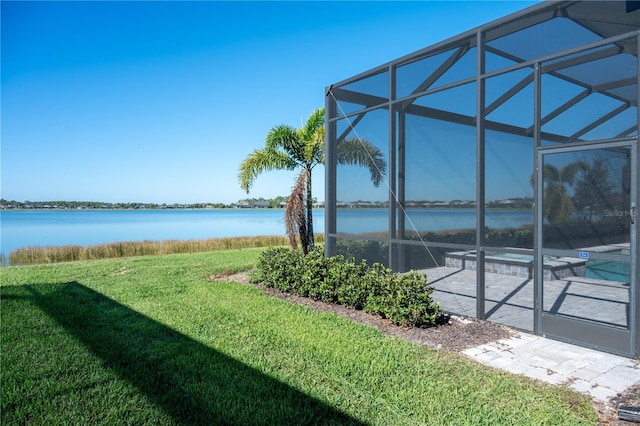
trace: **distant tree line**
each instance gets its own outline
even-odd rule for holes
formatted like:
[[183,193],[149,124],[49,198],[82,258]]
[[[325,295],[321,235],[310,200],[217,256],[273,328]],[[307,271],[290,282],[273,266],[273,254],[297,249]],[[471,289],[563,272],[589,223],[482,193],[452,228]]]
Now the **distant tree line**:
[[[404,202],[404,208],[442,208],[451,209],[455,208],[462,209],[466,209],[475,208],[477,204],[474,200],[453,200],[449,201],[435,200],[408,200]],[[520,197],[501,200],[494,200],[486,203],[486,208],[493,209],[531,209],[533,205],[533,198],[529,197]],[[342,208],[346,207],[353,208],[388,208],[390,202],[386,201],[377,201],[358,200],[354,201],[338,201],[337,206]]]
[[0,209],[67,209],[72,210],[95,209],[192,209],[219,208],[255,207],[274,208],[282,208],[287,199],[284,195],[269,199],[261,198],[255,198],[240,200],[238,202],[229,204],[212,202],[213,203],[180,203],[166,204],[134,202],[128,203],[115,203],[94,201],[19,201],[0,199]]

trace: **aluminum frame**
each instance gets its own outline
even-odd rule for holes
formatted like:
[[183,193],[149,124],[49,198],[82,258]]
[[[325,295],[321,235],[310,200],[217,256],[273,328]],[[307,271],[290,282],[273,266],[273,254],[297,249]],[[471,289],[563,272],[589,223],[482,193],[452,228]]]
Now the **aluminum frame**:
[[[336,201],[337,168],[335,148],[350,132],[350,128],[337,135],[337,122],[347,118],[354,127],[372,110],[386,109],[388,114],[389,184],[389,237],[370,239],[388,243],[389,266],[402,272],[405,261],[402,248],[418,244],[404,239],[405,225],[402,215],[406,209],[405,155],[405,113],[474,127],[476,140],[476,228],[475,245],[435,243],[426,242],[425,247],[474,249],[477,255],[476,292],[476,318],[485,319],[486,304],[484,263],[486,251],[498,249],[508,253],[529,253],[534,256],[533,283],[533,333],[545,333],[542,315],[542,265],[540,224],[542,220],[539,202],[542,196],[539,161],[545,150],[543,140],[569,148],[601,143],[603,140],[583,140],[583,136],[632,107],[638,110],[635,124],[606,141],[628,141],[637,144],[640,118],[637,101],[640,96],[638,72],[640,68],[640,11],[633,11],[622,17],[619,11],[624,2],[616,2],[616,8],[610,8],[612,2],[558,1],[538,4],[334,84],[326,89],[326,131],[325,204],[325,255],[335,255],[337,240],[362,240],[366,237],[338,233],[336,225]],[[487,129],[522,136],[533,140],[534,199],[536,204],[533,213],[534,218],[533,249],[485,246],[486,201],[485,184],[485,150]],[[491,42],[558,17],[571,20],[579,26],[597,35],[600,39],[530,59],[496,48]],[[566,76],[558,71],[620,54],[622,52],[634,55],[638,64],[634,78],[595,85]],[[542,131],[545,125],[584,100],[593,93],[602,93],[623,103],[615,109],[604,113],[568,136]],[[418,98],[466,85],[476,84],[475,117],[414,104]],[[489,115],[529,85],[533,85],[533,124],[526,128],[487,119]],[[402,66],[449,51],[447,58],[406,96],[396,98],[397,70]],[[564,80],[584,89],[543,116],[541,84],[543,74]],[[629,351],[622,351],[617,347],[608,349],[631,356],[639,356],[640,350],[635,343],[640,341],[640,321],[637,313],[640,297],[636,289],[640,273],[637,259],[632,259],[633,296],[630,301],[632,317]],[[529,68],[531,73],[503,91],[490,105],[486,105],[486,83],[490,78]],[[476,53],[475,76],[441,85],[433,85],[466,54],[473,49]],[[380,73],[387,73],[389,79],[386,97],[347,88]],[[516,62],[498,69],[486,70],[487,53]],[[622,97],[610,90],[636,84],[635,99]],[[339,111],[338,104],[343,101],[363,106],[357,110],[344,113]],[[631,238],[632,252],[639,253],[637,225]],[[636,179],[640,160],[638,150],[634,149],[633,172]],[[636,39],[635,46],[629,44],[629,39]],[[640,199],[636,185],[635,200]]]

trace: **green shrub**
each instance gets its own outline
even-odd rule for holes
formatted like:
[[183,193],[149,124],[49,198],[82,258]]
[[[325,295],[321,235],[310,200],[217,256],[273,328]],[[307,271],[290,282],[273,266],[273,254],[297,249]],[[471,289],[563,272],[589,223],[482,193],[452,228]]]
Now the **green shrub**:
[[364,260],[361,263],[357,264],[352,261],[348,262],[341,256],[336,256],[337,260],[330,276],[330,278],[334,284],[336,290],[335,297],[337,302],[341,304],[350,306],[360,310],[364,308],[373,283],[367,277],[368,266]]
[[357,262],[364,260],[366,260],[368,264],[379,263],[388,264],[389,260],[389,247],[388,242],[384,241],[366,240],[350,240],[341,238],[336,241],[336,247],[337,253],[343,254],[346,258],[353,259]]
[[369,266],[363,261],[358,264],[339,255],[328,258],[324,257],[322,248],[317,248],[305,256],[300,251],[282,247],[268,249],[263,252],[258,263],[257,272],[252,276],[253,281],[261,280],[266,286],[286,292],[327,302],[333,302],[346,305],[388,318],[395,324],[422,327],[435,325],[436,319],[442,312],[439,306],[431,297],[433,290],[427,283],[426,274],[414,272],[398,274],[378,263]]
[[406,274],[387,274],[385,281],[384,292],[379,299],[381,314],[390,319],[396,324],[400,324],[420,327],[434,325],[436,318],[441,312],[437,303],[435,306],[431,296],[433,289],[426,284],[426,278],[423,274],[412,271]]
[[263,281],[268,287],[272,287],[282,291],[294,293],[295,281],[295,277],[297,273],[297,266],[301,261],[303,256],[301,252],[283,247],[277,247],[266,250],[261,254],[258,265],[257,273],[253,275],[252,281],[259,280]]

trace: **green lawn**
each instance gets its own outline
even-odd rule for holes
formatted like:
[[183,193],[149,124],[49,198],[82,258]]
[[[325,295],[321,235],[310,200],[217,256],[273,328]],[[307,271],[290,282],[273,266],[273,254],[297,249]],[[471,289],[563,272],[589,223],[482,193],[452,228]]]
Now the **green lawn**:
[[464,425],[596,424],[595,412],[585,398],[565,388],[541,384],[484,367],[457,355],[424,349],[384,335],[374,329],[331,314],[318,312],[265,295],[253,286],[205,279],[223,270],[244,270],[256,264],[260,248],[209,253],[157,256],[5,268],[0,269],[1,325],[1,424],[298,424]]

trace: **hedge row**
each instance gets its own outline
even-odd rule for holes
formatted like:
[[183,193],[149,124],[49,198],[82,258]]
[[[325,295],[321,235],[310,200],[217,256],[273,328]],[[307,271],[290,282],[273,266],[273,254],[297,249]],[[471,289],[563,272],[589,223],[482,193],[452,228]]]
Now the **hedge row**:
[[256,272],[251,280],[282,291],[327,302],[343,304],[388,318],[396,325],[423,327],[435,325],[442,312],[438,303],[434,302],[431,296],[433,289],[426,284],[427,280],[426,274],[415,272],[404,274],[397,274],[380,264],[367,265],[364,261],[358,264],[341,256],[325,257],[321,249],[317,249],[304,256],[301,251],[283,247],[266,249],[261,255]]

